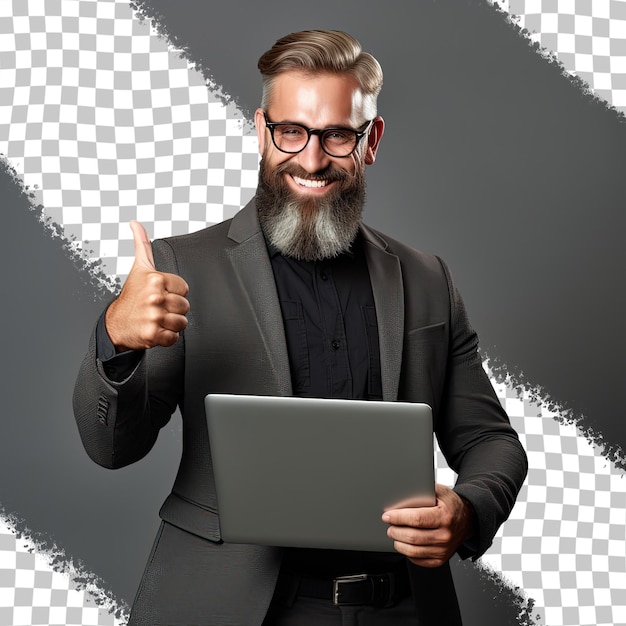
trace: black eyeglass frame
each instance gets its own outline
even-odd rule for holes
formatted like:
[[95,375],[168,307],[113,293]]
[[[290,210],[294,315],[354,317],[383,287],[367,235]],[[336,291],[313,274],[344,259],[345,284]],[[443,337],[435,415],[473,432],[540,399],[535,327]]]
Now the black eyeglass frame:
[[[346,158],[353,154],[363,137],[367,135],[373,124],[374,119],[367,121],[358,129],[354,129],[346,127],[330,127],[322,129],[312,129],[307,127],[302,124],[293,122],[270,122],[265,111],[263,112],[266,127],[270,130],[272,141],[275,147],[280,151],[287,154],[297,154],[303,151],[307,147],[312,135],[318,136],[322,150],[329,156],[336,158]],[[307,139],[303,147],[298,150],[292,151],[280,148],[277,144],[274,137],[274,132],[275,128],[281,126],[296,126],[303,129],[307,134]],[[350,152],[344,155],[335,155],[328,151],[325,147],[323,139],[324,134],[333,131],[347,131],[355,133],[355,142],[353,147]]]

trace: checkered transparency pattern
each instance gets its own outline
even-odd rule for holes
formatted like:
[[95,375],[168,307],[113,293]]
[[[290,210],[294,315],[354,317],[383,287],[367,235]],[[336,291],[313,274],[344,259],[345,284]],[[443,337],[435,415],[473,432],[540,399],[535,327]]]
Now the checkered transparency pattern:
[[116,618],[113,611],[116,607],[111,603],[106,607],[101,602],[97,604],[94,598],[100,595],[91,593],[87,590],[78,588],[71,575],[56,571],[51,567],[49,555],[39,549],[28,539],[18,538],[12,527],[0,520],[0,626],[29,626],[37,624],[52,626],[67,626],[71,625],[92,626],[119,626],[127,622],[127,616],[120,610],[120,618]]
[[215,85],[210,84],[144,22],[134,16],[128,3],[112,0],[3,0],[0,6],[0,152],[5,153],[30,187],[36,188],[45,216],[64,227],[65,237],[92,258],[101,259],[106,275],[125,277],[133,261],[132,236],[126,222],[139,219],[153,238],[195,230],[233,215],[252,195],[257,184],[257,143],[251,127],[233,105],[226,106]]
[[626,0],[488,0],[493,4],[510,13],[512,20],[528,31],[530,40],[539,44],[544,52],[557,58],[567,72],[583,80],[594,93],[622,113],[626,113]]
[[[43,214],[59,224],[77,251],[102,261],[105,273],[112,279],[126,275],[134,254],[127,220],[142,220],[152,238],[190,231],[232,215],[251,196],[256,185],[258,155],[251,127],[232,104],[225,104],[215,85],[207,85],[198,73],[121,0],[0,0],[0,148],[30,188],[36,187]],[[626,492],[624,476],[571,425],[559,422],[559,415],[544,403],[530,401],[531,393],[491,379],[529,454],[531,471],[512,514],[481,563],[534,600],[539,623],[549,625],[626,624]],[[75,591],[71,571],[56,572],[36,545],[24,550],[11,527],[0,523],[0,624],[43,623],[111,624],[112,615],[94,605],[98,590]],[[599,58],[608,47],[610,92],[600,94],[615,106],[620,106],[622,2],[593,1],[606,13],[593,15],[597,38],[608,38],[610,44],[591,43]],[[509,3],[518,21],[546,15],[548,26],[555,13],[579,14],[587,24],[591,2],[513,2]],[[543,45],[572,40],[571,20],[557,20],[558,38],[539,41]],[[454,476],[437,453],[438,481],[453,485]],[[579,39],[590,36],[575,30],[573,46],[584,56]],[[583,71],[565,63],[580,58],[563,56],[562,62],[569,71]],[[555,54],[574,54],[552,47]],[[533,38],[552,33],[545,28]]]
[[527,389],[513,388],[509,381],[497,382],[492,378],[496,392],[527,452],[529,460],[528,478],[509,519],[500,530],[492,547],[481,560],[483,565],[499,572],[536,602],[537,613],[542,614],[545,625],[592,626],[603,624],[615,626],[626,626],[626,474],[602,455],[602,450],[585,439],[575,425],[567,421],[559,411]]

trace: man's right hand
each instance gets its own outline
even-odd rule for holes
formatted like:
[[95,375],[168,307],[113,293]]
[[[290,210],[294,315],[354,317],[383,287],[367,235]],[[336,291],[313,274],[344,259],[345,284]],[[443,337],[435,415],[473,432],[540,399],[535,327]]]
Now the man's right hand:
[[180,332],[186,328],[187,322],[186,314],[191,306],[185,296],[188,292],[188,285],[180,276],[156,271],[150,240],[143,226],[138,221],[131,221],[130,226],[133,232],[135,251],[135,260],[119,296],[108,308],[105,319],[106,328],[110,338],[118,352],[133,349],[145,349],[157,346],[170,346],[176,343]]

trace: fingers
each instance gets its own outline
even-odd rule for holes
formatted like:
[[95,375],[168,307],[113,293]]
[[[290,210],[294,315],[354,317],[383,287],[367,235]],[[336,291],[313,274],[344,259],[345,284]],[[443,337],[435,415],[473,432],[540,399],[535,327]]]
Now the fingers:
[[148,299],[145,320],[139,329],[139,335],[145,347],[162,346],[169,346],[177,342],[179,334],[187,328],[188,322],[186,315],[190,309],[189,301],[181,295],[166,292],[152,294]]
[[130,226],[133,233],[135,252],[135,263],[148,270],[156,270],[150,240],[146,231],[142,224],[132,219]]
[[435,546],[445,545],[453,539],[453,535],[449,529],[444,527],[436,529],[420,529],[403,526],[390,526],[387,533],[389,537],[399,542],[414,546],[430,547]]
[[[190,303],[184,296],[173,293],[166,293],[164,297],[164,308],[167,314],[179,315],[183,317],[190,311]],[[170,328],[170,325],[165,327]]]
[[[152,277],[154,281],[164,280],[162,288],[166,291],[185,296],[188,292],[188,285],[179,275],[157,272],[154,260],[151,243],[146,230],[140,222],[132,219],[130,226],[133,233],[134,246],[135,250],[135,264],[146,270],[157,273]],[[161,287],[158,283],[155,287]]]
[[384,522],[397,526],[405,526],[417,528],[430,529],[436,528],[441,524],[440,513],[435,507],[424,507],[420,508],[412,508],[392,509],[385,512],[382,517]]
[[406,507],[386,510],[383,514],[382,520],[393,525],[417,527],[427,529],[433,529],[448,524],[457,513],[457,510],[461,502],[457,494],[450,488],[437,482],[435,485],[436,505],[431,507]]
[[445,526],[427,527],[416,527],[415,524],[421,522],[419,515],[414,512],[395,511],[401,515],[397,517],[408,525],[390,525],[387,531],[387,535],[394,540],[394,548],[397,552],[406,556],[415,564],[425,567],[438,567],[444,564],[454,553],[459,543],[449,527]]
[[163,288],[168,294],[172,294],[180,296],[184,296],[188,293],[189,289],[188,285],[184,279],[176,274],[159,273],[163,280]]
[[428,547],[416,546],[409,544],[405,544],[395,541],[394,548],[399,554],[403,554],[414,564],[422,567],[433,568],[440,567],[446,563],[453,555],[455,551],[449,551],[440,546]]
[[168,313],[163,316],[159,325],[154,328],[154,332],[149,338],[148,344],[150,347],[157,346],[169,347],[177,342],[180,333],[186,328],[188,323],[187,318],[183,315]]
[[471,527],[466,506],[461,498],[450,488],[437,484],[436,489],[437,502],[435,507],[422,507],[391,509],[383,513],[382,520],[390,525],[387,532],[388,536],[394,540],[394,547],[398,552],[407,556],[413,562],[424,567],[433,567],[440,566],[452,556],[460,544],[471,535]]
[[189,290],[188,283],[179,275],[161,272],[157,270],[146,270],[142,267],[142,271],[135,272],[144,287],[156,297],[161,297],[166,298],[167,294],[185,297]]
[[154,308],[155,319],[152,321],[161,329],[178,333],[182,331],[187,327],[188,322],[186,315],[190,308],[188,300],[181,296],[174,294],[166,294],[161,304]]
[[158,346],[168,347],[176,343],[180,333],[187,327],[188,321],[185,315],[168,312],[161,308],[155,308],[152,315],[148,314],[145,320],[135,325],[132,330],[132,340],[124,344],[130,349],[146,349]]

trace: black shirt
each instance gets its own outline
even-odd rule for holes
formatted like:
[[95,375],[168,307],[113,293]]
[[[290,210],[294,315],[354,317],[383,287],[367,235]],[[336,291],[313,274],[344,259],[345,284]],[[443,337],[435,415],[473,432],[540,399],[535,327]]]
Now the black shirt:
[[271,246],[269,251],[284,323],[294,396],[310,397],[381,400],[382,396],[378,334],[374,301],[364,253],[359,238],[351,251],[332,259],[315,262],[299,261],[282,255]]

